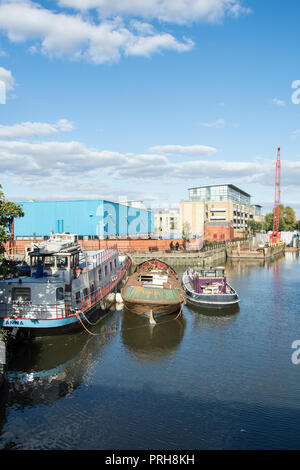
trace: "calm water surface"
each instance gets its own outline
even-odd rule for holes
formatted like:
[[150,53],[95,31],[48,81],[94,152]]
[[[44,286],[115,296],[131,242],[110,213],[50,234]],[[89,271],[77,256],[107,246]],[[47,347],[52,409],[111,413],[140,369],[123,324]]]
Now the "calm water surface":
[[300,293],[299,286],[300,262],[297,254],[287,253],[283,259],[264,265],[254,262],[228,262],[226,266],[229,281],[237,290],[241,299],[239,309],[217,316],[185,306],[181,317],[171,316],[162,318],[157,326],[150,327],[147,320],[123,311],[112,312],[91,329],[98,336],[92,336],[84,331],[75,334],[35,340],[32,344],[17,350],[8,372],[8,381],[0,395],[0,449],[107,449],[300,449],[300,366],[292,363],[292,342],[300,337]]

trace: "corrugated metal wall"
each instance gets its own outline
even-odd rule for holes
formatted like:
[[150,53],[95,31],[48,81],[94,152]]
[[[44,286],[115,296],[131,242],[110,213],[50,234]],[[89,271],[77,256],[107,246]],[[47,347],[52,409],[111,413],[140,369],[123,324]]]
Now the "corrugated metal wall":
[[130,235],[148,233],[154,231],[154,215],[149,211],[103,200],[79,200],[77,201],[52,201],[30,202],[19,202],[23,209],[25,216],[15,220],[14,231],[14,236],[32,236],[34,233],[37,236],[48,236],[51,231],[58,232],[71,232],[81,235],[105,236],[108,235]]

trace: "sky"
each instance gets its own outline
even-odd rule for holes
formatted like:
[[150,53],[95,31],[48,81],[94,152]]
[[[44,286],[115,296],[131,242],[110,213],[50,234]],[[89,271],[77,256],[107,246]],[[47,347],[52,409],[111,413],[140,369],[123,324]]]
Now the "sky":
[[188,198],[188,187],[215,184],[234,184],[250,194],[252,203],[263,205],[263,213],[271,212],[274,202],[277,147],[281,148],[281,203],[293,207],[300,220],[300,101],[299,28],[300,4],[298,0],[132,0],[50,0],[46,1],[0,0],[0,181],[6,198],[13,201],[78,199],[143,200],[146,207],[158,208],[178,207],[180,201]]

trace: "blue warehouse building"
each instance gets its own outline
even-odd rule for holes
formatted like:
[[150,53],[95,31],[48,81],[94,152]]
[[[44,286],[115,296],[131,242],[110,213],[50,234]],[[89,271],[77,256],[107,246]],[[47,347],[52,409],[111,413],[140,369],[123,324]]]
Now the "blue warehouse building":
[[14,224],[14,234],[15,238],[38,236],[48,236],[52,232],[70,232],[75,233],[80,236],[90,236],[102,238],[120,236],[126,236],[147,235],[154,231],[154,214],[150,211],[128,205],[102,200],[70,200],[68,201],[52,201],[18,202],[24,211],[25,217],[15,219]]

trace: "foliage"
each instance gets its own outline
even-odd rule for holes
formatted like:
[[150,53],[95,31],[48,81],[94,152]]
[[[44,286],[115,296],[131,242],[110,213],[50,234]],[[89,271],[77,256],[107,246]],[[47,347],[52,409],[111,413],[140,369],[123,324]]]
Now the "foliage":
[[[283,205],[280,205],[279,210],[279,231],[291,231],[297,228],[297,223],[295,213],[293,209],[289,206],[284,207]],[[272,231],[273,229],[273,223],[274,215],[273,213],[269,213],[265,215],[265,220],[266,230],[268,231]]]
[[191,226],[189,222],[184,222],[182,229],[182,238],[183,240],[188,241],[190,237],[191,233]]
[[10,334],[9,330],[2,328],[0,328],[0,341],[2,341],[7,342]]
[[290,227],[290,231],[291,230],[295,229],[297,223],[295,213],[293,209],[291,207],[287,206],[286,205],[284,212],[284,217],[286,224]]
[[5,199],[2,189],[2,187],[0,184],[0,253],[3,253],[4,249],[2,244],[9,240],[11,233],[10,234],[12,220],[16,217],[23,217],[24,213],[21,207],[18,205]]
[[260,222],[253,220],[249,220],[248,223],[248,228],[250,233],[260,232],[261,231],[265,230],[265,224],[264,222]]

